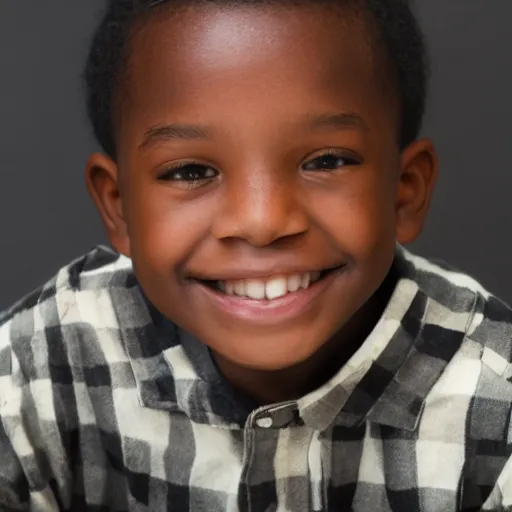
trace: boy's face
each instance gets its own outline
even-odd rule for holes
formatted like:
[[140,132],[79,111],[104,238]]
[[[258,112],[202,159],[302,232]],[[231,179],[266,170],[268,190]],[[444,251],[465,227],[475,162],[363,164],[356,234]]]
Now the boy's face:
[[96,154],[89,159],[87,183],[99,207],[114,247],[132,258],[138,279],[149,298],[166,316],[210,346],[219,356],[244,366],[266,370],[286,368],[308,359],[361,308],[381,285],[393,260],[396,239],[404,243],[413,240],[421,230],[436,175],[435,155],[429,142],[417,142],[401,155],[398,146],[398,106],[390,80],[372,54],[365,25],[353,17],[324,8],[221,8],[203,6],[168,15],[164,11],[134,32],[127,74],[117,115],[118,162]]

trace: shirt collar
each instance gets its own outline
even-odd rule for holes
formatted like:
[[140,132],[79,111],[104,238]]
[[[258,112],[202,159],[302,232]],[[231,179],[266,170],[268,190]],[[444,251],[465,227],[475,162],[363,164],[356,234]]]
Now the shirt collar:
[[471,321],[476,303],[476,295],[468,289],[457,289],[449,284],[443,276],[435,273],[436,267],[398,247],[395,262],[399,277],[397,284],[386,308],[372,332],[359,349],[331,381],[321,388],[299,401],[301,416],[306,423],[322,431],[332,424],[348,427],[358,426],[367,421],[407,430],[414,430],[428,394],[462,344]]
[[[398,245],[395,262],[398,273],[398,281],[387,307],[374,329],[359,349],[335,376],[327,384],[287,407],[295,407],[304,423],[314,429],[322,431],[333,425],[355,427],[366,421],[408,430],[414,429],[428,394],[463,341],[472,317],[476,296],[468,290],[453,291],[425,260],[413,256]],[[123,320],[128,312],[115,312],[121,315],[119,322],[138,388],[141,404],[146,407],[180,411],[188,415],[192,421],[230,428],[241,428],[254,406],[252,402],[238,393],[220,376],[206,347],[162,317],[146,299],[139,288],[133,290],[133,308],[130,314],[143,315],[146,328],[134,334]],[[140,325],[141,319],[137,319],[134,325]]]

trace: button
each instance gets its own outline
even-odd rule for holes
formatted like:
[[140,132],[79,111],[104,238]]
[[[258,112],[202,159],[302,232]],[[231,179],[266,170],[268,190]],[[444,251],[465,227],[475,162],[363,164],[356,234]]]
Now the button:
[[256,420],[256,425],[261,428],[267,429],[272,427],[273,425],[273,421],[271,417],[269,416],[262,416]]

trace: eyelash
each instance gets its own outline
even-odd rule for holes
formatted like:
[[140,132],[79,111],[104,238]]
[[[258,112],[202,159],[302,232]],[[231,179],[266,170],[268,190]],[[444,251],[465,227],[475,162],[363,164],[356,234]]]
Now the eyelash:
[[[362,162],[361,159],[357,157],[338,150],[327,150],[302,165],[302,169],[309,172],[332,172],[341,168],[349,166],[354,166],[361,165]],[[323,169],[311,169],[306,167],[314,162],[327,158],[331,158],[336,159],[343,161],[343,165],[338,165],[333,168]]]
[[[181,187],[188,189],[193,189],[208,184],[217,177],[219,173],[211,167],[200,163],[186,162],[169,168],[157,178],[161,181],[171,181],[180,184]],[[189,176],[193,173],[197,175],[194,177]],[[199,176],[206,173],[208,176]]]
[[[169,168],[157,178],[162,181],[171,181],[177,183],[181,183],[182,188],[191,189],[203,186],[211,182],[219,175],[218,171],[211,167],[203,164],[190,162],[186,162]],[[347,166],[356,166],[362,163],[360,159],[353,155],[348,155],[336,150],[328,150],[307,162],[301,166],[304,171],[309,172],[331,172]],[[325,169],[314,169],[310,168],[311,164],[323,160],[325,164],[329,158],[344,162],[340,165],[335,165]]]

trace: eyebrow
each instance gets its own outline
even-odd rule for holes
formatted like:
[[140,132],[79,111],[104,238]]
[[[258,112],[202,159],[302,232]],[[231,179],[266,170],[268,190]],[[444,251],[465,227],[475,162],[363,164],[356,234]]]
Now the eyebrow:
[[[204,140],[212,138],[212,130],[207,126],[188,124],[172,124],[152,127],[144,135],[143,140],[139,147],[142,149],[151,146],[159,142],[163,142],[173,140]],[[323,113],[325,114],[308,115],[305,119],[305,124],[312,130],[337,130],[358,129],[364,131],[368,130],[368,126],[364,121],[362,117],[354,113]]]
[[140,148],[145,148],[157,143],[160,142],[172,140],[186,140],[207,139],[211,138],[211,129],[205,126],[186,124],[171,124],[169,125],[156,126],[149,129],[144,135]]
[[309,115],[307,116],[305,122],[313,130],[322,130],[327,129],[338,130],[357,129],[362,131],[366,131],[370,130],[363,118],[357,114],[353,113],[323,113],[325,114]]

